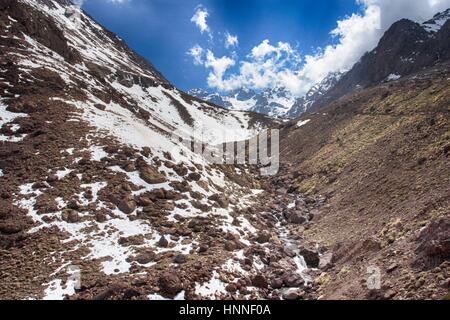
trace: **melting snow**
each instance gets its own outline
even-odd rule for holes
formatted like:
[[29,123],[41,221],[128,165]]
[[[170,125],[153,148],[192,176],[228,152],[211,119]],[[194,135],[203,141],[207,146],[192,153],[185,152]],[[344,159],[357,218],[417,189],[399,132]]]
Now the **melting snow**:
[[226,293],[224,281],[223,283],[219,278],[219,274],[215,271],[214,270],[213,275],[211,280],[202,284],[197,284],[195,290],[196,294],[212,299],[215,299],[215,295],[218,294],[224,294]]
[[72,172],[74,170],[70,169],[63,169],[65,170],[60,170],[56,172],[56,177],[57,175],[58,179],[62,179]]
[[55,279],[48,284],[48,288],[45,291],[45,295],[43,299],[44,300],[63,300],[65,296],[66,295],[70,295],[68,296],[75,294],[75,282],[73,281],[68,281],[63,287],[61,279]]
[[308,119],[306,120],[300,121],[297,123],[297,127],[301,127],[305,125],[311,121],[312,120]]
[[401,75],[395,74],[391,74],[387,77],[387,81],[393,81],[397,80],[401,78]]

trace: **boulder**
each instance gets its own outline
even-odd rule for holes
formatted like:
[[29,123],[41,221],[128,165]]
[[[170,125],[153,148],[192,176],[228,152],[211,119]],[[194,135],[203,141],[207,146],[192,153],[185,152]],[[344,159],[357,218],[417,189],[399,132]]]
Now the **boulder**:
[[67,210],[63,210],[62,215],[61,217],[63,221],[65,221],[69,223],[77,223],[81,220],[79,215],[77,211],[70,209],[65,209]]
[[296,224],[300,225],[305,223],[307,222],[307,218],[304,217],[301,212],[297,211],[294,212],[288,215],[288,222],[293,223],[291,224]]
[[187,180],[192,181],[196,181],[196,182],[200,181],[201,177],[202,176],[198,173],[194,172],[188,175]]
[[228,208],[229,204],[229,200],[223,195],[219,194],[215,194],[211,196],[208,199],[215,202],[222,208]]
[[132,196],[128,196],[123,199],[120,200],[117,206],[119,210],[126,214],[130,214],[134,212],[136,209],[136,203],[133,197]]
[[179,255],[176,255],[174,259],[174,263],[181,264],[182,264],[186,263],[187,259],[185,255],[181,254],[177,254]]
[[266,279],[263,275],[257,275],[252,278],[252,284],[254,287],[261,288],[263,289],[268,287],[268,283]]
[[306,249],[302,249],[299,253],[304,259],[306,263],[309,268],[317,268],[319,267],[320,259],[319,255],[317,252],[310,250]]
[[142,252],[135,256],[134,260],[139,263],[142,264],[147,264],[153,261],[154,260],[156,255],[155,252],[149,250],[149,251]]
[[163,236],[162,235],[157,244],[157,246],[163,248],[167,248],[169,243],[167,239]]
[[170,296],[174,296],[178,293],[183,290],[183,286],[181,281],[177,275],[176,276],[176,272],[167,272],[160,276],[158,283],[162,291],[162,292]]
[[188,170],[183,164],[179,164],[175,166],[174,165],[173,170],[180,176],[186,176],[188,174]]
[[321,256],[320,255],[319,269],[324,270],[325,270],[329,269],[332,265],[333,254],[330,252],[325,254]]
[[288,273],[290,274],[286,274],[283,278],[283,282],[286,287],[293,288],[298,288],[304,285],[304,281],[302,277],[300,275],[292,273]]
[[149,166],[143,166],[145,167],[141,167],[139,171],[141,179],[150,184],[159,184],[163,183],[167,181],[165,175],[161,173],[155,169]]
[[101,212],[97,212],[95,216],[95,218],[97,222],[102,223],[106,222],[108,219],[107,215],[105,213]]
[[141,235],[134,235],[136,236],[123,237],[119,238],[118,243],[122,246],[128,246],[135,245],[135,246],[144,244],[144,237]]
[[267,232],[262,232],[257,236],[256,240],[258,243],[263,244],[269,242],[271,238],[271,235]]
[[418,245],[415,251],[416,255],[414,265],[423,269],[430,269],[439,266],[445,261],[450,261],[450,216],[447,216],[439,218],[433,220],[421,231],[416,240]]

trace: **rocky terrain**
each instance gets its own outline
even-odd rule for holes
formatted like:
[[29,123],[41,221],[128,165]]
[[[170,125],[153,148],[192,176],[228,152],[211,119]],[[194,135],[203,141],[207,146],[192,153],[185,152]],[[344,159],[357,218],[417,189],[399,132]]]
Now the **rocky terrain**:
[[[5,0],[0,3],[0,275],[0,299],[289,299],[447,299],[450,287],[450,197],[448,168],[450,163],[450,68],[444,38],[448,22],[441,29],[429,27],[443,21],[437,15],[425,32],[440,56],[401,76],[349,92],[319,110],[284,124],[256,113],[227,110],[187,94],[172,86],[153,66],[127,47],[125,43],[66,0]],[[246,140],[267,128],[280,128],[281,171],[275,176],[262,176],[257,166],[211,164],[180,142],[196,132],[207,146]],[[400,37],[418,26],[402,21]],[[388,33],[371,56],[376,55],[390,37]],[[371,287],[374,271],[380,286]],[[359,63],[348,74],[359,74]]]

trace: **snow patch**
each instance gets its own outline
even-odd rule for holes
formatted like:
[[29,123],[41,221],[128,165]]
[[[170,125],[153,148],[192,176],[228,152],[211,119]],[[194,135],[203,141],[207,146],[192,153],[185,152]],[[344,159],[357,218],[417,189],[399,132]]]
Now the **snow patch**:
[[303,120],[298,122],[297,125],[297,127],[301,127],[307,124],[312,120],[308,119],[307,120]]
[[387,78],[386,80],[389,81],[395,81],[401,78],[403,76],[396,74],[390,74]]

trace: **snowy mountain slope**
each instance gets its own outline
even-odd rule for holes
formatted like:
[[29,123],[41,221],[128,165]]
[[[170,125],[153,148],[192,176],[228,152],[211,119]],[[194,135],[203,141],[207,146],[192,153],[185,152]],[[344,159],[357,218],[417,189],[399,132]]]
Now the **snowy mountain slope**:
[[[1,255],[0,269],[7,274],[0,296],[11,298],[63,298],[64,294],[75,295],[74,286],[63,287],[72,267],[82,269],[85,292],[78,292],[79,298],[99,296],[112,283],[129,283],[143,277],[147,285],[139,289],[139,296],[148,297],[155,295],[154,287],[160,285],[163,296],[170,297],[181,293],[193,298],[216,293],[196,290],[213,277],[213,271],[228,272],[236,277],[256,273],[258,263],[245,270],[235,269],[236,259],[242,259],[243,243],[251,247],[263,226],[256,217],[245,211],[252,204],[260,186],[245,166],[234,167],[211,164],[179,142],[178,137],[188,138],[196,131],[205,143],[217,144],[250,138],[272,121],[268,118],[251,113],[226,110],[188,95],[176,89],[150,64],[133,52],[119,39],[66,1],[5,0],[0,3],[0,141],[0,194],[0,246],[14,252],[14,257]],[[30,283],[27,271],[31,269],[37,281]],[[34,252],[36,259],[30,259],[30,252]]]
[[445,11],[438,13],[431,19],[423,23],[422,26],[429,32],[433,34],[438,32],[450,18],[450,8]]
[[293,106],[289,110],[286,115],[287,117],[291,118],[295,118],[308,111],[312,105],[333,88],[338,82],[344,73],[335,72],[337,73],[331,73],[324,79],[319,83],[313,86],[306,94],[306,95],[296,100]]
[[295,101],[295,97],[284,88],[267,89],[260,92],[245,88],[232,91],[227,94],[211,93],[205,90],[199,89],[194,89],[189,91],[190,94],[204,100],[224,107],[230,110],[235,110],[248,111],[266,115],[277,118],[283,118],[289,109],[291,108]]
[[[43,63],[47,66],[53,65],[53,69],[64,78],[67,85],[76,85],[70,79],[71,74],[76,74],[80,78],[89,79],[84,84],[84,92],[98,92],[100,96],[107,95],[110,89],[120,93],[132,111],[149,115],[148,120],[154,125],[167,132],[171,132],[175,128],[188,131],[195,127],[204,132],[212,141],[221,142],[223,137],[217,135],[223,131],[233,132],[236,138],[241,139],[249,138],[257,131],[249,127],[250,115],[239,112],[225,112],[209,105],[195,101],[169,84],[151,65],[147,65],[126,47],[121,40],[107,32],[82,13],[78,16],[57,2],[51,2],[51,7],[47,12],[64,32],[68,48],[75,51],[83,63],[66,64],[59,56]],[[45,50],[30,38],[25,38],[34,54],[22,60],[18,63],[29,69],[40,65],[41,57]],[[104,77],[104,83],[99,83],[92,79],[92,71]],[[41,3],[29,0],[25,2],[39,9]],[[91,97],[89,103],[94,103],[95,97]]]

